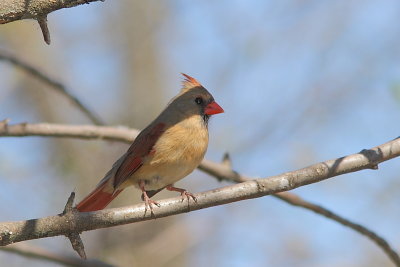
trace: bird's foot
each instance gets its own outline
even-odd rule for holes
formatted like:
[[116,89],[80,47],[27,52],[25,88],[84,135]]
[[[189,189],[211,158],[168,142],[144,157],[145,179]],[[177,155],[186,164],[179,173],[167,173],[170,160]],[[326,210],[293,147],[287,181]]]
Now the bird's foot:
[[187,199],[189,204],[190,198],[189,200],[190,196],[195,202],[197,202],[197,198],[191,193],[186,190],[181,188],[177,188],[171,185],[169,185],[165,188],[168,189],[166,190],[180,192],[181,194],[182,200],[183,202],[186,196]]
[[151,213],[152,216],[155,216],[153,209],[153,204],[157,206],[158,207],[160,207],[160,204],[157,202],[151,199],[146,195],[148,194],[144,194],[145,210],[145,215],[148,209],[149,209]]
[[139,187],[141,188],[142,192],[142,199],[145,203],[145,214],[146,214],[148,209],[150,209],[151,214],[154,218],[155,216],[153,209],[153,204],[157,206],[158,207],[160,207],[160,204],[157,202],[151,199],[150,198],[147,194],[147,193],[144,187],[144,182],[142,181],[139,182]]

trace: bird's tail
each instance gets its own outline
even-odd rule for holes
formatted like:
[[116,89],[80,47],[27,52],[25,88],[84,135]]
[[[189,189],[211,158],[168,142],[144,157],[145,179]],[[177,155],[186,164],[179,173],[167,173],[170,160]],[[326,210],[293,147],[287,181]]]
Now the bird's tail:
[[123,189],[118,190],[113,193],[107,192],[110,190],[106,190],[107,184],[107,182],[103,182],[94,190],[79,203],[76,205],[76,209],[81,212],[85,212],[101,210],[105,208],[113,199],[117,197],[118,194],[122,192]]

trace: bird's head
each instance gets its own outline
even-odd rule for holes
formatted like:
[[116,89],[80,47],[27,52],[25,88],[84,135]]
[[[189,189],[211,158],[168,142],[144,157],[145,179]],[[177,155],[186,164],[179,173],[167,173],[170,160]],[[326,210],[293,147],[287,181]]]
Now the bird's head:
[[210,116],[217,114],[225,112],[217,103],[212,96],[197,80],[190,76],[182,73],[183,76],[185,77],[183,81],[183,87],[180,93],[171,101],[170,105],[175,107],[187,117],[194,115],[198,115],[202,116],[203,120],[207,123]]

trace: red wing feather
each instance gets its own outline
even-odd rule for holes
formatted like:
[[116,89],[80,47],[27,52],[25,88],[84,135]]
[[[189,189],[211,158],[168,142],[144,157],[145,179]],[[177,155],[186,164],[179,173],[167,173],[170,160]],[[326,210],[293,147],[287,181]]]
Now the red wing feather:
[[131,146],[128,150],[125,158],[119,167],[115,175],[114,180],[114,187],[115,189],[121,184],[142,166],[144,157],[148,156],[149,154],[154,153],[153,146],[164,131],[166,125],[163,123],[158,123],[148,130],[144,130],[135,140]]

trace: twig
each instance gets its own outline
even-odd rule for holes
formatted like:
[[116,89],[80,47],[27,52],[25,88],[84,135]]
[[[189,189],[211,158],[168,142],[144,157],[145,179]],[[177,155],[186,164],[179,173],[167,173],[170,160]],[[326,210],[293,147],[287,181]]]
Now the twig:
[[5,247],[1,247],[0,251],[3,251],[20,255],[31,258],[48,261],[60,264],[67,266],[80,267],[113,267],[113,265],[108,264],[98,260],[91,259],[85,260],[75,257],[52,252],[45,250],[41,248],[31,246],[24,243],[15,244]]
[[69,240],[71,243],[72,247],[78,254],[81,258],[82,259],[87,259],[87,258],[82,240],[79,234],[75,233],[69,233],[71,234],[66,234],[66,236]]
[[62,215],[64,216],[68,214],[73,212],[74,210],[74,209],[73,205],[75,197],[75,192],[71,192],[71,193],[64,208]]
[[396,251],[390,246],[388,242],[377,234],[365,227],[361,225],[344,218],[325,208],[315,204],[309,202],[304,200],[298,196],[287,192],[283,192],[272,195],[292,205],[305,208],[335,221],[354,230],[359,233],[367,237],[383,250],[383,251],[392,261],[396,266],[400,266],[400,258]]
[[40,26],[43,36],[45,42],[46,42],[49,46],[51,42],[50,35],[50,34],[47,23],[47,15],[39,17],[38,16],[37,20]]
[[[0,59],[8,62],[22,69],[39,80],[48,85],[55,90],[60,93],[68,99],[96,125],[103,125],[103,122],[91,111],[76,97],[72,93],[68,91],[62,83],[51,78],[47,75],[42,72],[35,67],[17,58],[2,51],[0,51]],[[42,18],[41,18],[41,22],[38,23],[44,23]],[[43,24],[43,27],[48,27],[46,26]],[[49,34],[47,38],[50,38]],[[46,38],[46,36],[43,37]]]
[[[82,259],[87,259],[87,258],[82,240],[79,234],[80,233],[73,232],[66,234],[66,237],[70,240],[72,247],[78,254]],[[69,197],[65,206],[62,216],[67,217],[69,217],[69,222],[71,223],[75,223],[74,218],[75,214],[79,213],[78,212],[73,206],[75,197],[75,192],[72,192]]]

